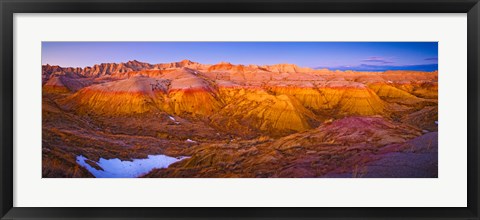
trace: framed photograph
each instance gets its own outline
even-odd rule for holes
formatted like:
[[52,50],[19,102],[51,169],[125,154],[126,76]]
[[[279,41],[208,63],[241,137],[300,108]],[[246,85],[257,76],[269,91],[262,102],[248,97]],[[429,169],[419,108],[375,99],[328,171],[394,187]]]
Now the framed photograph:
[[41,0],[34,2],[1,0],[1,7],[1,141],[1,219],[41,219],[64,218],[108,219],[175,218],[258,219],[263,218],[376,219],[479,219],[478,169],[479,29],[479,0],[359,1],[229,1],[203,0],[198,1],[128,0],[73,1]]

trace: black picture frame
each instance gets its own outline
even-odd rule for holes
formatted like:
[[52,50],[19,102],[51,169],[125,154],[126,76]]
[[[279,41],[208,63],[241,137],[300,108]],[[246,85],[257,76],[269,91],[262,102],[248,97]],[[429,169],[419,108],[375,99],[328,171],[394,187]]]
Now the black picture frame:
[[[0,138],[0,152],[1,164],[0,181],[1,185],[0,216],[4,219],[81,219],[172,219],[176,218],[191,219],[311,219],[468,219],[479,219],[479,162],[478,140],[479,130],[479,73],[479,43],[480,5],[479,0],[320,0],[232,0],[175,0],[69,0],[1,0],[0,6],[1,14],[1,37],[0,112],[1,129]],[[188,13],[467,13],[468,25],[468,143],[468,205],[464,208],[445,207],[433,208],[287,208],[110,208],[34,208],[13,207],[13,131],[14,102],[13,83],[13,13],[180,13]]]

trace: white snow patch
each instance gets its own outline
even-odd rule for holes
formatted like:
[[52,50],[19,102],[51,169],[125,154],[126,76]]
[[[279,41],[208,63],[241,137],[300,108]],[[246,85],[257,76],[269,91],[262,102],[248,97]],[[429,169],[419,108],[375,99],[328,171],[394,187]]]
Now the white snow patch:
[[173,117],[172,116],[168,116],[172,121],[176,121],[177,120]]
[[102,158],[97,162],[89,160],[96,164],[104,170],[98,170],[86,162],[87,158],[82,155],[76,156],[76,162],[80,165],[87,169],[92,175],[98,178],[131,178],[138,177],[147,173],[156,168],[166,168],[173,163],[180,161],[189,157],[179,157],[177,158],[164,155],[148,155],[148,158],[144,159],[134,159],[131,161],[123,161],[117,158],[111,159],[106,159]]
[[190,139],[187,139],[186,142],[193,143],[197,143],[197,142]]

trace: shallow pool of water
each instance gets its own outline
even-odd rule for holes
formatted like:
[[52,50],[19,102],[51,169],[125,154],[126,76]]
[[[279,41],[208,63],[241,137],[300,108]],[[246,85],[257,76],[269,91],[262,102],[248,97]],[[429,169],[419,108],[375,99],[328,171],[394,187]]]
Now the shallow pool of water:
[[[111,159],[106,159],[102,158],[97,162],[90,160],[82,155],[76,156],[76,162],[80,165],[87,169],[92,175],[98,178],[134,178],[148,173],[152,170],[156,168],[167,168],[169,165],[182,160],[188,157],[171,157],[164,155],[148,155],[148,158],[140,159],[134,159],[130,161],[123,161],[117,158]],[[100,167],[101,169],[96,168],[87,163],[87,161],[94,163]]]

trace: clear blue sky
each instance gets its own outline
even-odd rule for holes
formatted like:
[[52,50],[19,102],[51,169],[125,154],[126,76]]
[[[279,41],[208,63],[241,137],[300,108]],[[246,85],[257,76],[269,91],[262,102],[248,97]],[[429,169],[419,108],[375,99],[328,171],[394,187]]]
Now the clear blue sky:
[[356,70],[368,68],[379,69],[414,69],[419,66],[423,67],[427,66],[433,70],[437,68],[438,58],[438,42],[433,42],[42,42],[42,64],[59,65],[65,67],[83,67],[101,63],[116,62],[125,62],[131,60],[136,60],[153,64],[179,61],[185,59],[207,64],[212,64],[225,61],[235,64],[250,64],[267,65],[281,63],[290,63],[306,67],[340,69],[352,69]]

